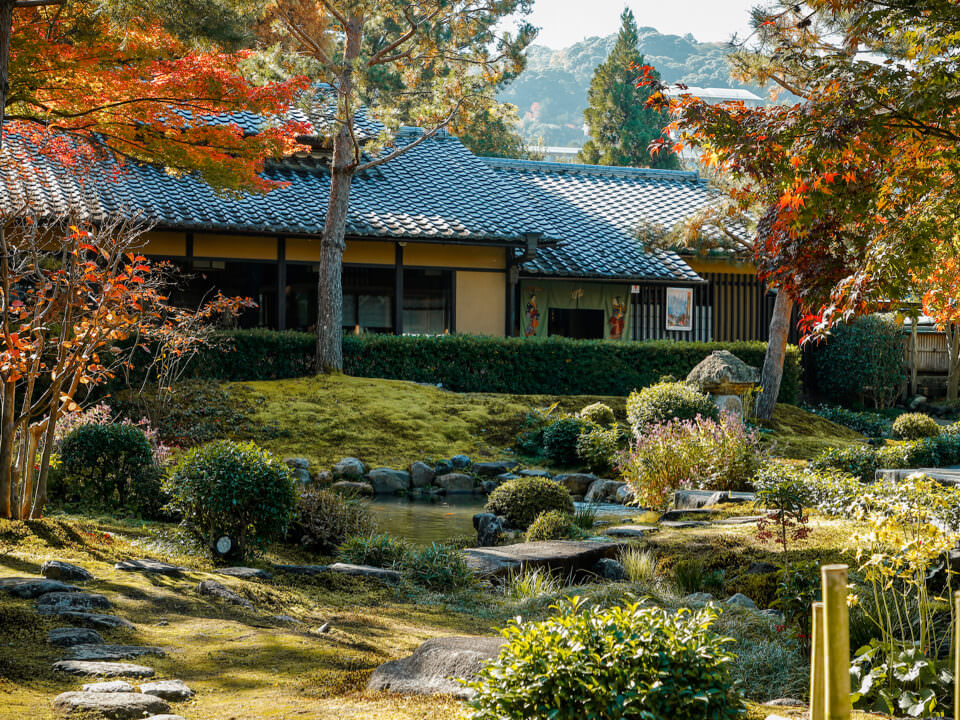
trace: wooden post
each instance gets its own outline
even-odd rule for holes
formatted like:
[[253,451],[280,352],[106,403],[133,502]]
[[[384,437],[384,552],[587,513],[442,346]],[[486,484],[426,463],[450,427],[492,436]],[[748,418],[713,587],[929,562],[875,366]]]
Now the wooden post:
[[954,638],[953,642],[954,650],[954,720],[960,720],[960,592],[954,592],[954,599],[953,617],[954,623]]
[[849,720],[851,710],[850,697],[850,676],[849,672],[850,658],[849,627],[847,601],[847,565],[827,565],[821,567],[824,608],[825,690],[826,699],[825,708],[825,720]]
[[825,660],[824,602],[814,602],[812,608],[811,655],[810,706],[810,720],[825,720],[825,686],[824,682]]
[[910,395],[910,399],[917,395],[917,387],[918,365],[917,360],[918,346],[918,318],[914,316],[911,320],[910,351],[910,387],[909,391]]

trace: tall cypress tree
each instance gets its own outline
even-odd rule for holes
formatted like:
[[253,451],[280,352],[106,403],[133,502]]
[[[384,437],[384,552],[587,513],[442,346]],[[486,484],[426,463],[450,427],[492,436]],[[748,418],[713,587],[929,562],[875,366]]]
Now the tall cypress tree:
[[579,154],[580,161],[591,164],[667,168],[677,168],[679,164],[676,154],[662,152],[652,157],[648,148],[651,141],[659,137],[668,119],[664,113],[644,106],[651,91],[650,87],[636,88],[637,67],[644,64],[644,56],[638,51],[638,31],[634,15],[628,7],[621,15],[621,26],[616,43],[608,58],[595,69],[588,94],[589,106],[583,111],[591,139],[586,142]]

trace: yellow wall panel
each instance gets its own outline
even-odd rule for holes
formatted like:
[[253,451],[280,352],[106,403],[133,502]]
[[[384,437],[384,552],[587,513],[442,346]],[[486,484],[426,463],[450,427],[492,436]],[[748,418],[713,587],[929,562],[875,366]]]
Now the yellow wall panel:
[[206,258],[249,259],[276,260],[277,256],[277,239],[273,237],[218,235],[207,235],[199,234],[194,236],[194,257]]
[[[342,262],[349,263],[395,265],[395,245],[391,242],[363,241],[347,241]],[[312,250],[315,254],[305,260],[319,260],[319,240],[316,240]],[[290,257],[290,241],[288,239],[288,260]]]
[[506,261],[505,249],[496,247],[470,246],[447,244],[409,243],[404,249],[404,264],[411,266],[481,268],[492,269],[504,269]]
[[167,257],[172,256],[186,256],[186,237],[185,233],[168,232],[157,231],[144,234],[144,239],[147,244],[141,251],[144,254],[155,255]]
[[756,274],[756,269],[752,263],[729,260],[709,258],[700,258],[684,257],[685,262],[697,273],[702,273],[707,272],[712,273],[735,274]]
[[506,297],[506,273],[457,271],[456,280],[456,332],[467,334],[478,334],[500,336],[504,336]]

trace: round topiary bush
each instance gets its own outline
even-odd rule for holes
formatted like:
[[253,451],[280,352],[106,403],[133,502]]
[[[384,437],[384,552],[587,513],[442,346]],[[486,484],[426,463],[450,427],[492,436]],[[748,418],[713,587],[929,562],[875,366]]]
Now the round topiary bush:
[[484,667],[474,682],[473,720],[524,720],[549,717],[555,720],[646,720],[651,718],[677,720],[732,720],[744,715],[742,697],[731,676],[734,657],[728,649],[728,641],[709,630],[717,611],[710,609],[674,612],[635,604],[604,609],[583,606],[583,600],[574,599],[558,607],[558,615],[541,622],[512,621],[502,633],[507,638],[498,658]]
[[710,397],[687,383],[675,382],[673,383],[659,383],[631,393],[627,400],[627,414],[630,425],[635,432],[641,432],[646,426],[663,424],[675,420],[691,420],[699,416],[709,419],[720,420],[720,410]]
[[[164,485],[170,497],[170,506],[182,514],[185,523],[212,551],[233,557],[242,557],[251,548],[264,546],[270,541],[284,537],[297,504],[297,495],[291,471],[282,460],[254,444],[220,440],[189,450],[183,455]],[[218,546],[218,541],[223,535],[231,539],[230,547]]]
[[571,539],[582,537],[582,533],[575,523],[573,516],[568,513],[557,510],[550,510],[537,516],[527,531],[526,538],[527,542]]
[[545,453],[552,462],[560,466],[568,466],[576,464],[578,460],[577,443],[580,435],[591,428],[596,427],[591,421],[577,417],[563,417],[546,426],[543,431],[543,445]]
[[541,513],[552,510],[556,510],[570,514],[574,511],[573,501],[567,489],[562,485],[548,478],[529,478],[525,477],[508,481],[494,490],[489,496],[485,511],[505,517],[510,527],[525,531]]
[[941,426],[932,418],[922,413],[906,413],[898,417],[892,424],[892,433],[895,438],[903,440],[917,440],[930,437],[935,437],[941,435]]
[[62,465],[60,473],[65,492],[69,499],[89,506],[113,509],[120,507],[132,509],[148,517],[156,517],[166,501],[161,488],[161,473],[154,456],[154,449],[141,428],[122,424],[87,424],[76,427],[63,440],[60,455]]
[[607,426],[612,425],[615,421],[615,415],[612,409],[604,403],[598,402],[584,407],[578,414],[579,417],[601,426]]
[[372,535],[376,528],[376,521],[367,503],[357,498],[347,497],[330,488],[306,491],[301,495],[289,536],[310,551],[325,554],[331,554],[351,537]]

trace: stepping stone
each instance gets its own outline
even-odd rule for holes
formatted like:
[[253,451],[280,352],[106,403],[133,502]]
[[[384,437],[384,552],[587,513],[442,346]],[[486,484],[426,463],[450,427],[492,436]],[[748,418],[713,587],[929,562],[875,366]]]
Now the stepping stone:
[[675,509],[694,509],[728,503],[738,503],[749,502],[755,500],[755,494],[751,492],[742,492],[738,491],[732,492],[696,490],[682,490],[674,492],[673,504]]
[[708,516],[715,513],[716,509],[706,508],[688,508],[686,509],[677,509],[669,510],[662,514],[660,520],[663,521],[676,521],[683,520],[692,516]]
[[83,692],[96,692],[105,693],[128,692],[136,692],[135,687],[127,682],[118,680],[116,681],[111,681],[85,684],[81,687]]
[[94,609],[109,609],[112,605],[106,597],[100,594],[81,592],[49,592],[37,599],[36,607],[39,614],[59,614],[72,611],[88,611]]
[[658,528],[652,525],[646,525],[639,524],[635,525],[620,525],[604,529],[605,534],[612,537],[635,538],[641,538],[652,532],[656,532]]
[[382,581],[388,583],[396,583],[400,581],[401,575],[398,571],[370,566],[344,563],[335,563],[327,567],[329,571],[343,574],[370,578]]
[[464,699],[472,698],[474,691],[461,685],[456,679],[470,680],[474,678],[481,668],[489,661],[497,658],[505,639],[501,637],[441,637],[428,640],[422,644],[408,657],[384,663],[375,669],[367,685],[369,691],[417,694],[449,694]]
[[19,598],[34,599],[46,594],[54,592],[80,592],[81,588],[52,579],[30,578],[0,578],[0,590]]
[[248,580],[255,579],[269,580],[273,578],[272,574],[264,570],[258,568],[240,567],[219,568],[216,572],[222,575],[230,576]]
[[142,718],[149,713],[154,714],[170,710],[169,704],[163,699],[149,695],[128,692],[116,693],[76,692],[65,692],[55,698],[54,707],[66,715],[88,713],[115,720],[131,720],[135,718]]
[[88,645],[103,644],[103,640],[99,633],[95,630],[87,628],[62,627],[52,629],[48,634],[48,643],[62,647],[68,647],[78,645]]
[[293,574],[312,576],[321,574],[326,572],[328,567],[324,565],[276,565],[275,568],[281,571]]
[[128,659],[132,659],[146,655],[164,656],[165,652],[161,648],[152,646],[143,646],[95,644],[76,645],[69,648],[69,659],[85,661],[114,661]]
[[720,519],[713,521],[713,525],[742,525],[755,524],[767,516],[737,516]]
[[709,522],[701,521],[682,521],[674,520],[672,521],[668,520],[660,523],[661,528],[662,527],[677,529],[683,529],[703,527],[711,524]]
[[112,662],[97,662],[74,660],[60,660],[53,664],[53,670],[77,676],[100,677],[124,677],[147,678],[154,676],[154,669],[130,663]]
[[174,565],[153,559],[147,558],[143,559],[128,560],[116,563],[114,567],[116,570],[132,572],[141,572],[149,574],[159,574],[177,577],[190,570],[186,567]]
[[134,624],[124,618],[118,616],[75,611],[67,611],[58,613],[61,618],[73,620],[100,628],[108,629],[120,627],[131,629],[135,628]]
[[250,601],[242,597],[228,588],[214,580],[205,580],[199,583],[198,588],[199,594],[214,597],[229,603],[243,607],[249,610],[253,610],[254,606]]
[[195,693],[184,683],[178,679],[163,680],[140,684],[140,692],[146,694],[155,696],[170,701],[184,701],[190,699]]
[[172,714],[162,714],[160,715],[153,715],[143,719],[146,720],[186,720],[183,716]]
[[46,578],[56,580],[81,582],[93,580],[93,575],[84,568],[67,562],[55,560],[51,560],[44,563],[41,568],[41,575]]
[[468,564],[478,575],[493,576],[505,576],[511,572],[528,568],[542,567],[559,571],[566,575],[571,572],[582,571],[592,571],[593,566],[601,559],[607,557],[615,558],[626,545],[622,543],[612,542],[559,540],[530,542],[498,547],[470,548],[463,551]]

